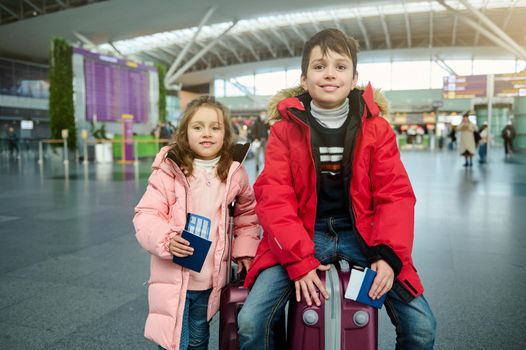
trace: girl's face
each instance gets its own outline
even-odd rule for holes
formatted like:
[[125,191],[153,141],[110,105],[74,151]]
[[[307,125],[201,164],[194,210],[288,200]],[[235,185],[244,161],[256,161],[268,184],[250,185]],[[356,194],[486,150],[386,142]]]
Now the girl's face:
[[197,109],[195,113],[189,122],[187,132],[189,145],[192,151],[196,154],[196,158],[207,160],[215,159],[219,154],[223,146],[225,133],[225,127],[221,113],[216,109],[204,106]]

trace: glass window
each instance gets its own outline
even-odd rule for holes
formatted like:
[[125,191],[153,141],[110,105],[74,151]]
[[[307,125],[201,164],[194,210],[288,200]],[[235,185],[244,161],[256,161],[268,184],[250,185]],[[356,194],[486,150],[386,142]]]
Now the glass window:
[[254,74],[250,74],[252,75],[241,76],[234,79],[246,90],[246,91],[252,95],[256,94],[255,93],[255,78]]
[[48,69],[44,67],[27,63],[18,62],[0,59],[0,94],[25,97],[47,99],[49,95],[49,86]]
[[520,60],[518,60],[514,63],[516,63],[515,68],[515,72],[519,72],[524,71],[526,70],[526,61]]
[[215,81],[214,79],[214,96],[217,97],[224,97],[225,95],[225,87],[224,80],[220,79],[216,79]]
[[515,73],[516,64],[515,60],[500,60],[496,65],[494,60],[474,60],[473,63],[473,74],[477,75],[478,74],[492,74],[511,73]]
[[357,70],[359,75],[358,80],[358,85],[366,86],[370,81],[374,88],[379,88],[383,90],[391,90],[391,63],[358,63]]
[[411,62],[392,62],[391,83],[391,90],[397,90],[424,89],[429,89],[431,74],[429,61],[415,61]]
[[236,83],[237,82],[233,79],[230,81],[225,81],[225,97],[236,96],[244,96],[247,94],[246,93],[242,91],[242,87]]
[[286,87],[295,87],[300,85],[301,83],[301,69],[288,69],[286,72]]
[[286,88],[286,71],[278,71],[276,72],[264,73],[256,74],[255,76],[256,94],[264,96],[269,95],[274,95],[278,91]]
[[430,80],[430,88],[433,89],[442,89],[443,85],[443,77],[448,76],[449,74],[437,64],[433,62],[430,62],[431,75]]
[[472,68],[472,61],[470,60],[445,60],[445,63],[455,71],[456,75],[464,76],[465,75],[473,75]]

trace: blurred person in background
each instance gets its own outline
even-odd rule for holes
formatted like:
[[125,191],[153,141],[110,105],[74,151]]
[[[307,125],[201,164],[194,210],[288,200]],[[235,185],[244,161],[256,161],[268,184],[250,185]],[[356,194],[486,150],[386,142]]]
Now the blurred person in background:
[[452,125],[451,128],[451,129],[448,135],[450,139],[449,146],[449,150],[451,150],[455,149],[457,145],[456,131],[456,126]]
[[479,157],[479,163],[483,164],[484,163],[486,162],[487,150],[487,144],[489,140],[488,127],[488,126],[487,122],[484,122],[480,130],[479,131],[479,135],[480,137],[478,149]]
[[472,167],[472,158],[475,153],[476,147],[474,133],[476,129],[475,125],[469,120],[469,114],[467,111],[463,116],[461,122],[458,127],[460,134],[459,152],[461,156],[464,156],[465,160],[464,167]]
[[505,157],[507,158],[511,158],[513,154],[513,141],[516,135],[516,133],[515,129],[512,124],[512,123],[511,119],[503,129],[501,133],[501,135],[504,141],[505,153]]
[[264,157],[267,139],[268,138],[269,128],[265,121],[266,117],[266,113],[262,112],[255,120],[251,127],[250,134],[253,145],[255,159],[256,169],[256,173],[259,173],[261,166],[261,157]]
[[9,127],[7,135],[9,153],[11,157],[18,157],[19,153],[18,142],[19,140],[17,135],[13,127]]

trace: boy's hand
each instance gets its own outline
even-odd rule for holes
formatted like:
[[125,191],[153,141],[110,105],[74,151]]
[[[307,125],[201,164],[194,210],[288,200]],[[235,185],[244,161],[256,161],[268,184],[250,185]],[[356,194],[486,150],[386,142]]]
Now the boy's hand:
[[190,248],[190,243],[179,235],[175,235],[172,239],[169,246],[169,250],[171,254],[177,257],[184,257],[192,255],[194,250],[191,246]]
[[390,265],[389,265],[385,260],[381,259],[371,264],[371,269],[377,273],[370,290],[369,295],[373,300],[379,298],[386,293],[392,288],[394,281],[394,272]]
[[252,258],[248,257],[241,257],[243,258],[238,258],[237,261],[238,273],[242,273],[241,272],[244,268],[247,273],[252,263]]
[[329,295],[324,285],[319,278],[315,270],[326,271],[330,269],[330,265],[319,265],[317,268],[312,270],[299,280],[295,281],[296,301],[299,302],[301,301],[301,294],[302,292],[309,307],[312,305],[312,299],[318,307],[321,303],[317,291],[318,289],[325,299],[329,299]]

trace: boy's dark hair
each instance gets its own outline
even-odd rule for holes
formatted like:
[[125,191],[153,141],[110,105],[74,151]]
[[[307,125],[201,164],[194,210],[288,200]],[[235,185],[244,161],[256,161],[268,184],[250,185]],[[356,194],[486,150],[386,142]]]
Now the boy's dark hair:
[[314,47],[319,46],[323,55],[327,55],[328,49],[342,55],[345,55],[351,58],[353,63],[353,77],[356,73],[357,59],[357,54],[359,50],[359,42],[352,37],[348,36],[338,29],[331,28],[329,29],[325,29],[317,33],[306,42],[303,49],[301,67],[301,74],[306,77],[311,53]]

